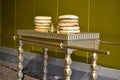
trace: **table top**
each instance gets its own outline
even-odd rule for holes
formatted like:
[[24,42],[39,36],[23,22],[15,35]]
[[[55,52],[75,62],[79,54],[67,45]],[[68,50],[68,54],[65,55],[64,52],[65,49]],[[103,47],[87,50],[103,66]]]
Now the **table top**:
[[64,40],[74,40],[87,39],[99,39],[99,37],[100,33],[93,33],[83,32],[75,34],[68,34],[54,33],[47,33],[41,32],[37,32],[33,30],[18,30],[17,33],[17,35],[25,36],[34,37],[42,38],[51,39]]

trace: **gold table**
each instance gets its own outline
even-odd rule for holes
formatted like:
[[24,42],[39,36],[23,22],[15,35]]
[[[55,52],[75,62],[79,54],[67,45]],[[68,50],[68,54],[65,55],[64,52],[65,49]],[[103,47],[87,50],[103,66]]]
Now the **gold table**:
[[92,60],[93,60],[91,64],[91,80],[96,80],[97,78],[96,70],[97,64],[96,65],[97,57],[97,53],[105,54],[109,54],[109,52],[108,51],[104,51],[98,50],[99,42],[99,35],[101,34],[97,33],[87,33],[71,34],[49,33],[37,32],[33,30],[18,30],[17,32],[17,36],[14,37],[15,40],[18,40],[19,44],[19,47],[18,52],[19,50],[18,59],[19,60],[18,67],[18,77],[19,79],[17,80],[22,80],[23,75],[22,71],[23,67],[22,63],[23,61],[23,47],[22,49],[23,44],[28,44],[42,47],[43,49],[44,56],[43,65],[43,80],[47,80],[47,75],[46,77],[47,71],[47,62],[48,56],[47,52],[49,48],[56,49],[60,49],[64,51],[65,53],[65,57],[64,59],[65,63],[64,76],[65,74],[64,79],[67,80],[71,80],[71,78],[70,78],[72,74],[71,66],[72,62],[71,55],[74,50],[79,50],[91,52],[93,54],[92,56]]

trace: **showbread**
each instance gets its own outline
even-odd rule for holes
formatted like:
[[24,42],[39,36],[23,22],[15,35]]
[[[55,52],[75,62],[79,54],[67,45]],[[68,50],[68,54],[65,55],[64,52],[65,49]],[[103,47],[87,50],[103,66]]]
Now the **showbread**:
[[40,32],[49,32],[49,29],[34,29],[35,31]]
[[65,34],[71,34],[76,33],[80,33],[80,30],[61,30],[58,32]]
[[58,23],[59,27],[59,32],[65,34],[70,34],[79,33],[80,31],[79,25],[78,21],[79,17],[75,15],[63,15],[59,16],[59,25]]
[[49,16],[36,16],[35,18],[34,16],[35,28],[34,30],[38,32],[49,32],[52,21],[51,19],[53,18]]
[[34,20],[34,22],[39,23],[51,23],[51,20]]
[[74,27],[70,26],[72,27],[59,27],[60,30],[79,30],[80,29],[79,26],[72,26]]
[[69,26],[67,27],[72,26],[78,26],[80,24],[76,23],[59,23],[59,26],[63,27],[64,26],[66,27]]
[[35,26],[36,29],[50,29],[50,27],[48,26]]
[[53,18],[49,16],[35,16],[35,20],[43,19],[44,21],[44,19],[51,20]]
[[64,19],[59,21],[61,23],[78,23],[78,22],[77,18],[76,20],[74,20],[66,19],[68,20]]
[[35,23],[36,26],[50,26],[50,23]]
[[62,19],[79,19],[79,17],[75,15],[70,15],[72,14],[68,15],[63,15],[59,16],[60,21]]

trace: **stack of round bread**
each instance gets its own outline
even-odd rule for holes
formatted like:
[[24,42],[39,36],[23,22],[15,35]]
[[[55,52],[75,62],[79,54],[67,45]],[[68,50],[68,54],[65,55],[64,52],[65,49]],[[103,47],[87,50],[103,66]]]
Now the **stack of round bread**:
[[35,31],[42,32],[48,32],[50,28],[52,22],[51,19],[53,19],[49,16],[37,16],[34,18],[35,26]]
[[64,33],[66,34],[71,33],[69,34],[74,33],[79,33],[80,31],[79,25],[78,21],[79,17],[75,15],[63,15],[59,16],[59,33]]

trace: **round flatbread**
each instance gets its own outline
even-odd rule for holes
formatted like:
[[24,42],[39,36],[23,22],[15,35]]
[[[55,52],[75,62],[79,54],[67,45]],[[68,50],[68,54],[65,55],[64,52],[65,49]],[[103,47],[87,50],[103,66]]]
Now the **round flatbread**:
[[76,23],[59,23],[59,26],[78,26],[80,24]]
[[40,32],[49,32],[49,29],[34,29],[35,31]]
[[79,30],[80,29],[79,26],[75,26],[73,27],[59,27],[59,29],[64,30]]
[[48,26],[35,26],[35,29],[50,29],[50,27]]
[[76,33],[80,33],[80,30],[68,30],[70,31],[66,30],[61,30],[58,32],[66,34],[71,33],[69,34]]
[[76,20],[72,20],[66,19],[68,20],[62,19],[64,20],[59,20],[60,24],[61,22],[64,23],[78,23],[78,22],[77,18]]
[[47,19],[51,20],[53,18],[50,16],[35,16],[35,19],[39,20],[40,19],[44,19],[42,20],[46,19],[49,20]]
[[51,20],[34,20],[35,23],[51,23]]
[[50,26],[52,24],[48,23],[35,23],[36,26]]
[[63,15],[59,16],[59,19],[79,19],[79,17],[75,15],[69,14],[67,15]]

